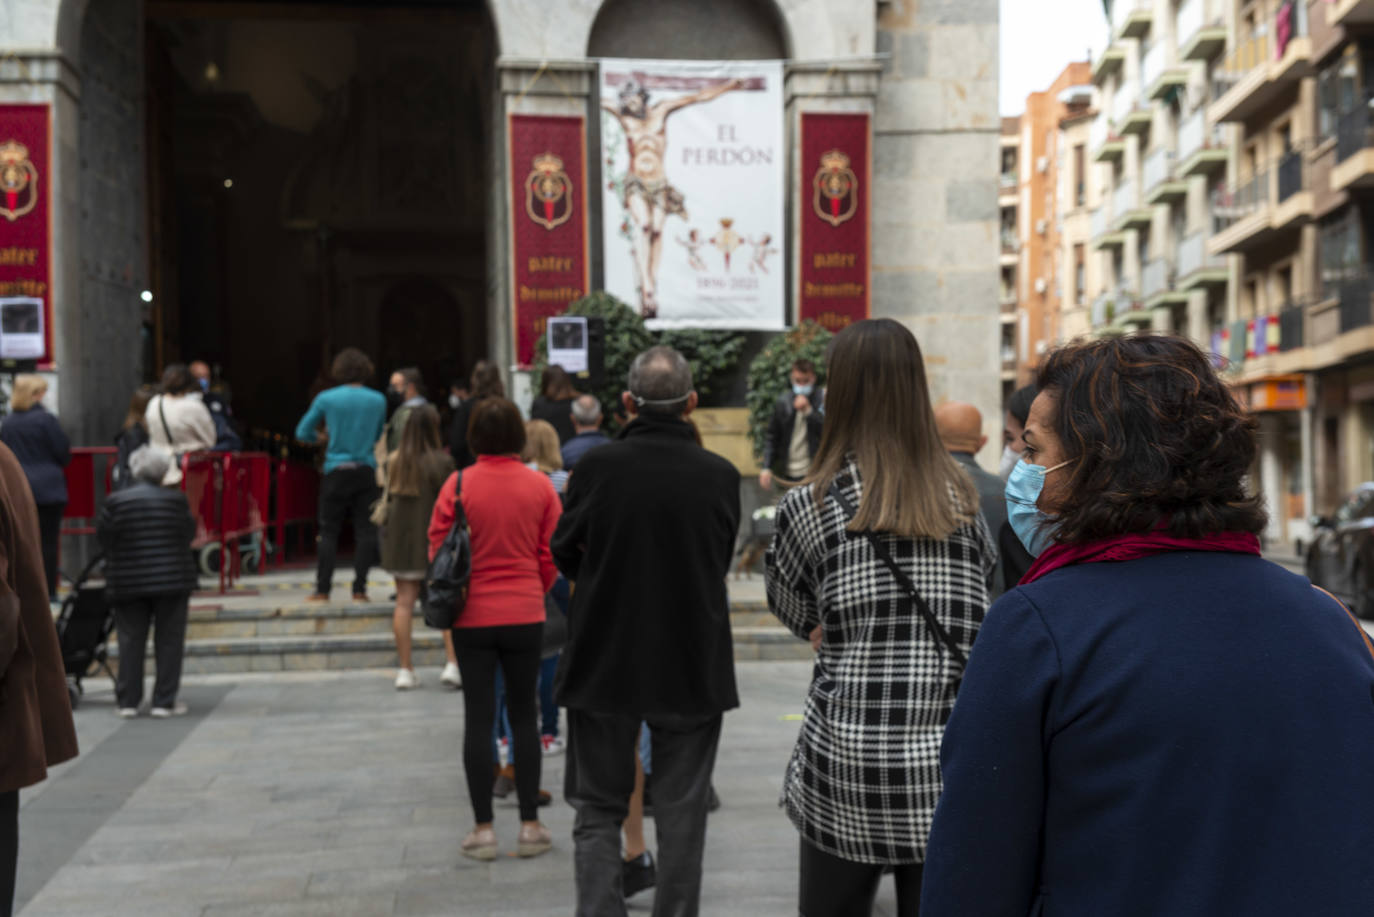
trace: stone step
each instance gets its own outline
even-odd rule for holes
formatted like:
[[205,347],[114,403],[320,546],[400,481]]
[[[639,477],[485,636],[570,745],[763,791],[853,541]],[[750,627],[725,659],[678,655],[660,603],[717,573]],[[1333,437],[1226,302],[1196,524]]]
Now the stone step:
[[[234,607],[197,599],[190,610],[184,672],[191,674],[392,668],[397,664],[391,627],[392,605],[382,603],[353,604],[344,602],[321,604],[288,603],[278,606]],[[736,660],[805,660],[811,658],[811,648],[781,627],[762,602],[735,602],[730,612]],[[441,634],[426,627],[418,614],[413,625],[413,654],[417,667],[439,667],[445,660]],[[117,667],[118,648],[111,640],[111,664]]]
[[[262,637],[296,636],[339,636],[375,633],[391,634],[393,606],[376,603],[352,605],[338,604],[287,605],[275,608],[228,608],[212,605],[193,605],[190,611],[187,638],[193,641],[210,641]],[[736,603],[731,610],[732,628],[780,628],[778,622],[762,603]],[[414,617],[414,633],[428,631],[418,613]]]

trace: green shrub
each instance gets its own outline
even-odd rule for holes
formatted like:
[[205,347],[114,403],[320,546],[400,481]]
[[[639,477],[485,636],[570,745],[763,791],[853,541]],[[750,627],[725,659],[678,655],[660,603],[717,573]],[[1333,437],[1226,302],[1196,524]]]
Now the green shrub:
[[[595,292],[570,305],[565,315],[603,318],[605,328],[605,371],[602,384],[589,393],[595,395],[601,403],[609,426],[615,428],[614,415],[621,410],[620,397],[625,388],[630,366],[637,355],[657,344],[673,346],[691,363],[696,390],[704,403],[712,395],[722,376],[737,364],[746,342],[745,336],[739,332],[692,329],[666,331],[655,334],[647,330],[641,314],[609,293]],[[547,342],[542,336],[537,342],[534,365],[536,386],[539,375],[547,364]]]
[[816,385],[823,385],[825,353],[832,335],[818,324],[809,321],[773,339],[753,361],[749,367],[747,403],[749,410],[749,432],[756,458],[762,458],[768,424],[775,402],[791,385],[789,375],[792,364],[799,359],[808,359],[816,365],[818,377]]

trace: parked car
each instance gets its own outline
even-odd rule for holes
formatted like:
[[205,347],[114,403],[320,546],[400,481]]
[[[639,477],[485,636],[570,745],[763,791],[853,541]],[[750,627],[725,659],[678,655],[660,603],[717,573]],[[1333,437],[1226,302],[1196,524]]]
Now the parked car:
[[1314,518],[1314,535],[1305,557],[1305,573],[1313,583],[1327,590],[1344,602],[1361,618],[1374,619],[1374,482],[1366,482],[1351,493],[1331,517]]

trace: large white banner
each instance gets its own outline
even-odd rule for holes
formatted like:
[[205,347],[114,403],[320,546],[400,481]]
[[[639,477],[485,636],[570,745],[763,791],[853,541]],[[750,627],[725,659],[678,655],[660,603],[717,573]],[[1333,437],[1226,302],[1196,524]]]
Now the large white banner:
[[785,159],[781,62],[604,60],[601,66],[605,290],[640,309],[650,328],[702,328],[780,330],[784,327]]

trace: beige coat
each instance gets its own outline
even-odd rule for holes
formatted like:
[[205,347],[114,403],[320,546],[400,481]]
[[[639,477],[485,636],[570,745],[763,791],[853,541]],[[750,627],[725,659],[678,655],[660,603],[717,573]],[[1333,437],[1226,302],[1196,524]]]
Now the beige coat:
[[0,444],[0,793],[32,785],[45,779],[48,767],[77,756],[77,743],[59,643],[48,601],[36,507],[21,467],[11,451]]
[[179,460],[174,462],[162,480],[163,486],[176,486],[182,479],[179,457],[187,453],[213,449],[218,439],[213,418],[198,392],[177,396],[156,395],[149,403],[144,417],[152,446],[171,453]]

